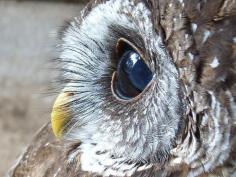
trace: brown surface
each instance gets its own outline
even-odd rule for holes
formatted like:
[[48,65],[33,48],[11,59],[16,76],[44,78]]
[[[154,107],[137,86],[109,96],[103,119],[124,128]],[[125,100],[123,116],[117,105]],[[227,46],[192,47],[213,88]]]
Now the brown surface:
[[0,1],[0,77],[0,132],[1,136],[0,141],[0,176],[3,176],[21,153],[40,127],[49,120],[51,106],[53,101],[54,97],[49,94],[44,94],[52,87],[50,83],[53,77],[47,63],[50,58],[55,58],[56,54],[53,46],[56,44],[55,34],[59,27],[63,25],[63,21],[67,19],[80,14],[80,10],[83,5],[77,4],[53,3],[34,1],[35,2],[25,1]]

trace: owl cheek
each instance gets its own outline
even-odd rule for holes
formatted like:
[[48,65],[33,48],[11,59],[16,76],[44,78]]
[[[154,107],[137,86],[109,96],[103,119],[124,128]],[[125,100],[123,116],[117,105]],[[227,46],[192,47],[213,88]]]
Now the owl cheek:
[[51,114],[51,124],[54,135],[58,138],[61,138],[63,134],[63,131],[65,126],[69,121],[69,113],[65,106],[66,102],[67,104],[69,100],[69,95],[71,94],[67,92],[64,92],[60,93],[55,102],[53,106],[53,108]]

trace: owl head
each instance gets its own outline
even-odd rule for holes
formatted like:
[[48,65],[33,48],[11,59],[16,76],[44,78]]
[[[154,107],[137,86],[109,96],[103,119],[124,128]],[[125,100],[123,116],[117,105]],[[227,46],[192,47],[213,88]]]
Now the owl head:
[[[118,176],[132,175],[135,171],[141,171],[154,166],[159,169],[169,166],[176,167],[184,163],[200,171],[202,162],[197,160],[203,156],[202,149],[208,150],[207,144],[210,140],[200,133],[200,125],[205,126],[205,132],[209,132],[208,127],[208,119],[215,116],[216,111],[219,102],[212,92],[201,89],[194,80],[196,71],[195,65],[197,60],[193,60],[195,54],[187,52],[190,47],[191,36],[196,30],[197,24],[193,23],[188,25],[191,32],[181,31],[178,36],[172,37],[169,33],[170,24],[161,23],[162,16],[155,11],[158,6],[156,2],[146,1],[112,0],[92,2],[82,13],[80,18],[76,18],[70,22],[63,32],[60,47],[59,65],[62,71],[60,78],[63,88],[55,103],[52,113],[52,126],[54,133],[61,141],[66,140],[79,143],[68,158],[69,162],[80,154],[81,169],[85,171],[95,172],[107,176],[111,175]],[[184,9],[184,4],[181,0],[175,3],[165,4],[166,8]],[[181,11],[176,18],[171,19],[173,23],[177,20],[179,26],[186,25]],[[208,114],[206,105],[214,106],[205,122],[198,123]],[[184,56],[178,55],[176,58],[176,51],[184,51]],[[203,41],[208,38],[209,34],[203,33]],[[188,62],[179,58],[187,55]],[[206,99],[210,98],[211,102]]]

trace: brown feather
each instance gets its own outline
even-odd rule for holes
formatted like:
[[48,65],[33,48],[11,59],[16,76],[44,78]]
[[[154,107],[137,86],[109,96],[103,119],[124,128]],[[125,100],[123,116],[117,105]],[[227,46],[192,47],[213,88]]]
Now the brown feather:
[[[201,138],[198,145],[201,152],[198,163],[212,154],[206,154],[201,144],[207,139],[210,132],[209,126],[212,122],[203,123],[203,115],[207,114],[214,109],[210,107],[212,100],[209,90],[219,100],[222,108],[218,120],[222,129],[222,133],[226,132],[227,126],[224,122],[224,117],[226,114],[223,109],[224,107],[228,112],[228,124],[232,125],[230,131],[231,151],[229,157],[220,165],[214,167],[210,173],[206,172],[200,175],[201,177],[232,176],[236,176],[236,133],[234,111],[230,106],[230,98],[236,102],[236,42],[233,40],[236,36],[236,0],[186,0],[182,2],[175,0],[146,0],[145,3],[152,13],[152,18],[155,30],[163,37],[165,44],[175,63],[180,73],[181,82],[186,86],[185,91],[185,99],[193,101],[193,104],[189,104],[188,111],[186,115],[188,121],[185,133],[179,137],[180,141],[177,147],[182,145],[186,139],[187,135],[191,130],[193,137]],[[58,177],[65,177],[86,176],[95,177],[96,175],[81,171],[80,166],[79,155],[76,162],[68,164],[67,160],[70,153],[79,145],[78,143],[72,144],[55,140],[51,130],[50,124],[46,124],[39,132],[25,152],[17,165],[11,171],[9,176],[13,177],[29,176],[38,177],[54,176],[56,173]],[[171,166],[161,170],[155,166],[145,171],[137,172],[132,176],[137,177],[153,177],[157,176],[168,177],[183,177],[187,176],[197,168],[192,165],[188,165],[184,163],[177,167]],[[85,9],[82,16],[86,16],[96,5],[106,1],[101,0],[90,3]],[[231,97],[226,94],[231,92]],[[204,164],[200,167],[204,169]]]

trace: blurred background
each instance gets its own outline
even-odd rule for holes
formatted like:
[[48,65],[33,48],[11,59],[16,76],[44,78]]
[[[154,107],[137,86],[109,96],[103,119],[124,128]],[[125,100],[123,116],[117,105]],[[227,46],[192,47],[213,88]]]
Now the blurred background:
[[0,0],[0,136],[0,176],[4,176],[8,170],[15,162],[24,149],[29,143],[40,127],[50,120],[50,111],[56,95],[51,94],[46,91],[53,89],[51,82],[55,75],[51,68],[49,60],[54,58],[58,55],[55,48],[56,42],[56,33],[63,25],[65,21],[70,19],[75,16],[79,16],[81,10],[87,2],[84,0],[63,1],[55,0],[46,1],[40,0],[36,1],[26,0]]

